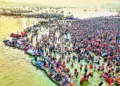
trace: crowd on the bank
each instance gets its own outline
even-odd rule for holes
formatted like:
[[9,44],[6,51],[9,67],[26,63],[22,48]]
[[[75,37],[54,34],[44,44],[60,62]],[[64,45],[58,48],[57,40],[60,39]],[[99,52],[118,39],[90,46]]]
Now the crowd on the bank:
[[[32,53],[37,53],[36,55],[40,54],[45,56],[49,61],[47,64],[45,60],[45,65],[46,63],[48,68],[49,66],[51,70],[53,69],[58,72],[56,73],[58,74],[52,74],[52,72],[48,72],[50,76],[55,75],[54,79],[60,81],[64,75],[65,79],[59,84],[66,86],[75,86],[75,83],[73,77],[75,76],[77,79],[79,75],[79,72],[84,71],[84,75],[80,78],[80,82],[81,86],[84,82],[89,82],[89,77],[93,77],[94,76],[94,72],[99,72],[100,76],[96,78],[104,78],[104,79],[109,85],[110,86],[119,86],[120,84],[120,33],[120,17],[118,16],[111,16],[107,17],[103,17],[91,18],[80,20],[55,20],[50,22],[49,21],[47,25],[42,26],[41,24],[40,28],[45,27],[49,30],[49,34],[42,35],[40,40],[39,37],[38,31],[42,31],[41,30],[36,30],[35,27],[29,27],[34,30],[33,31],[31,36],[30,38],[27,36],[31,34],[31,31],[28,27],[24,32],[21,33],[22,37],[22,39],[26,40],[28,43],[33,44],[34,42],[34,37],[36,40],[36,44],[34,47],[30,45],[26,45],[25,52]],[[71,73],[70,68],[67,67],[66,64],[70,63],[72,69],[73,68],[74,68],[74,64],[76,60],[77,60],[80,65],[78,65],[80,69],[80,71],[77,70],[79,69],[74,69],[74,74],[73,76]],[[103,85],[103,81],[102,80],[99,84],[99,86]],[[69,57],[66,57],[66,55],[71,55],[71,54],[73,55]],[[59,53],[60,58],[55,54]],[[85,61],[85,65],[80,61]],[[60,33],[57,37],[56,33]],[[26,37],[24,39],[24,35],[25,33]],[[92,72],[88,70],[93,70],[93,72]],[[68,82],[70,83],[68,85],[67,81]],[[71,53],[75,53],[77,54],[73,54]],[[40,26],[38,25],[39,26],[35,26],[38,27]],[[52,25],[54,26],[49,26]],[[69,36],[70,33],[70,38]],[[49,65],[52,64],[54,65]]]

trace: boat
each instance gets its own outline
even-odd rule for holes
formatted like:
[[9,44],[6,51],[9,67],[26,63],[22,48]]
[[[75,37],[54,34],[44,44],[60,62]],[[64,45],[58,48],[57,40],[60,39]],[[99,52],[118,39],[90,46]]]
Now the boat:
[[9,41],[11,40],[5,40],[3,41],[5,45],[12,47],[15,46]]
[[11,40],[4,40],[4,42],[3,40],[4,44],[10,47],[18,48],[19,49],[23,50],[27,50],[27,45],[18,43],[14,40],[10,41]]
[[16,38],[22,37],[20,34],[11,33],[10,36],[11,37],[18,37]]
[[44,67],[44,65],[45,65],[43,60],[39,60],[35,61],[35,59],[32,59],[31,61],[32,65],[44,71],[50,79],[52,81],[59,86],[61,86],[60,83],[56,82],[55,78],[54,80],[55,73],[52,69],[52,71],[49,71],[47,67]]
[[34,55],[39,56],[42,54],[40,52],[36,52],[36,51],[32,49],[28,49],[28,51],[27,49],[25,53],[31,55],[32,56],[36,56]]
[[44,61],[41,60],[35,61],[35,59],[32,59],[31,62],[33,65],[40,69],[44,70],[45,69],[44,65]]
[[31,61],[32,65],[33,65],[40,69],[44,71],[50,79],[52,81],[59,86],[64,86],[61,84],[65,78],[66,82],[66,85],[65,86],[68,84],[69,84],[69,83],[66,78],[63,74],[57,72],[54,68],[54,66],[52,70],[49,66],[48,68],[48,64],[47,66],[45,66],[45,62],[51,63],[49,64],[52,65],[53,65],[50,61],[43,57],[45,59],[43,60],[39,60],[35,61],[35,59],[32,59]]

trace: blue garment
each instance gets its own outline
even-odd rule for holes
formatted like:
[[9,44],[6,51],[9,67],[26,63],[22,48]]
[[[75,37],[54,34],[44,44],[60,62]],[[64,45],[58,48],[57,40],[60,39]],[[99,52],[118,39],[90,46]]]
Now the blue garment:
[[79,56],[78,61],[79,63],[81,59],[81,58]]
[[86,74],[88,71],[88,69],[86,68],[84,70]]
[[68,82],[64,81],[62,82],[63,86],[67,84],[67,83]]
[[56,66],[58,69],[59,67],[59,63],[57,61]]
[[37,61],[36,64],[37,67],[44,69],[44,62],[40,61]]
[[37,56],[34,57],[35,61],[37,61]]
[[44,50],[41,50],[41,54],[44,55]]

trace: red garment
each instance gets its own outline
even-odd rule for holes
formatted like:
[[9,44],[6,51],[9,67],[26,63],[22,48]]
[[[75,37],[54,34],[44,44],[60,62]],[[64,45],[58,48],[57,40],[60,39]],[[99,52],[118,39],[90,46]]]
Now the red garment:
[[109,56],[108,55],[107,60],[110,60],[111,57]]
[[108,78],[108,83],[111,84],[115,81],[113,80],[115,79],[111,78],[109,80]]
[[109,82],[109,78],[107,77],[105,77],[106,82],[110,83]]
[[82,82],[82,83],[86,81],[86,78],[82,77],[84,78],[81,78],[80,82]]
[[89,54],[88,59],[90,59],[90,55]]
[[36,50],[36,48],[33,49]]
[[117,84],[119,84],[120,86],[120,76],[118,76],[117,79]]
[[36,46],[39,46],[39,42],[38,43],[37,41]]
[[23,32],[21,32],[21,36],[23,37],[25,33]]
[[90,64],[90,69],[92,69],[93,68],[93,64]]
[[87,46],[86,50],[88,51],[89,49]]
[[45,68],[48,68],[48,64],[45,64]]
[[26,29],[25,31],[24,29],[24,33],[27,33]]

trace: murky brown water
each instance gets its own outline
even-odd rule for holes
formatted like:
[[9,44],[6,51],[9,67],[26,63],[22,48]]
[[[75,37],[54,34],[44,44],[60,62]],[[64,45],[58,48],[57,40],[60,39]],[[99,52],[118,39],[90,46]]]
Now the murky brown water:
[[[2,41],[5,39],[9,38],[9,35],[10,33],[19,31],[23,29],[23,27],[26,27],[24,23],[23,22],[24,20],[21,18],[0,17],[0,86],[56,86],[46,75],[42,70],[37,69],[30,63],[31,59],[30,57],[20,50],[11,48],[4,45]],[[25,23],[26,21],[27,23],[27,25],[33,24],[33,23],[35,19],[25,19]]]

